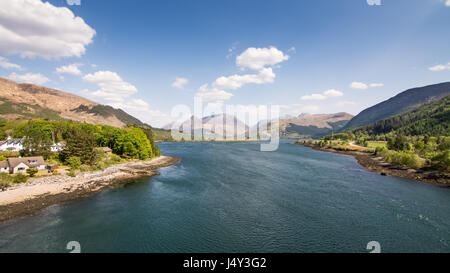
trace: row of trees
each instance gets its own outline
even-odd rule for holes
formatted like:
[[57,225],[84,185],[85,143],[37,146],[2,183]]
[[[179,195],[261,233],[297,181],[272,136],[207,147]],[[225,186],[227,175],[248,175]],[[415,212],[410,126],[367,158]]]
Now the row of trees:
[[31,121],[11,122],[5,122],[0,124],[0,132],[10,135],[16,138],[25,138],[24,145],[23,156],[41,155],[45,158],[49,157],[51,153],[51,144],[58,142],[65,142],[66,146],[64,150],[59,154],[61,160],[65,162],[70,158],[75,157],[80,158],[82,164],[93,164],[96,159],[95,147],[108,147],[112,149],[115,154],[129,158],[136,158],[142,160],[161,155],[159,149],[154,143],[151,130],[147,128],[137,128],[133,127],[119,128],[114,127],[89,124],[82,124],[65,121],[57,121],[29,120]]

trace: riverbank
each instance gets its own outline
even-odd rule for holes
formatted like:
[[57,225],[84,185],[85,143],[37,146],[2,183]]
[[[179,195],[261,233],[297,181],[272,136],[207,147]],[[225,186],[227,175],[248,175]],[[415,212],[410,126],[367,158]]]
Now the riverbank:
[[102,171],[90,173],[81,173],[75,177],[71,177],[63,175],[58,175],[47,177],[29,179],[28,183],[18,184],[10,187],[0,192],[0,222],[14,218],[31,214],[39,210],[52,205],[77,199],[86,196],[103,189],[128,183],[134,178],[141,177],[159,175],[155,170],[157,169],[170,166],[176,164],[180,159],[175,157],[167,156],[161,156],[147,161],[136,161],[110,167]]
[[450,187],[450,176],[440,173],[432,171],[427,171],[404,168],[400,166],[396,166],[389,163],[384,162],[382,158],[367,152],[346,150],[340,150],[315,146],[307,143],[299,143],[295,142],[294,144],[309,147],[315,150],[353,156],[359,164],[373,172],[379,173],[381,175],[387,175],[397,177],[404,178],[427,183],[443,187]]

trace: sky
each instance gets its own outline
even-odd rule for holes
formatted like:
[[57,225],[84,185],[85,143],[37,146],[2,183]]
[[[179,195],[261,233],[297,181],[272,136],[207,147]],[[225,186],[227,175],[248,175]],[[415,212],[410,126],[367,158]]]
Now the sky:
[[69,92],[122,109],[155,127],[161,127],[172,121],[171,112],[175,105],[193,105],[195,96],[203,98],[204,105],[218,112],[226,105],[280,105],[281,114],[297,115],[301,113],[327,113],[346,112],[354,114],[410,88],[450,81],[450,0],[319,0],[311,1],[289,0],[166,0],[162,1],[64,0],[0,0],[0,76],[20,82],[28,82]]

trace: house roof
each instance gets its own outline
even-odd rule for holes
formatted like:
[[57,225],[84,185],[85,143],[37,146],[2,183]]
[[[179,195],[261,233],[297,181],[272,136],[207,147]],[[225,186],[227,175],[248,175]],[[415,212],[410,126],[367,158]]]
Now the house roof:
[[112,149],[108,147],[101,147],[101,149],[105,152],[112,152]]
[[24,140],[23,138],[21,139],[16,138],[18,139],[16,139],[10,138],[0,144],[1,145],[5,145],[3,144],[10,145],[14,145],[23,144]]
[[26,165],[31,168],[36,167],[41,165],[45,165],[45,162],[42,156],[35,156],[37,157],[33,157],[13,158],[8,158],[8,164],[10,168],[14,168],[17,167],[20,163],[24,163]]
[[8,166],[8,162],[6,161],[0,161],[0,168],[7,168]]

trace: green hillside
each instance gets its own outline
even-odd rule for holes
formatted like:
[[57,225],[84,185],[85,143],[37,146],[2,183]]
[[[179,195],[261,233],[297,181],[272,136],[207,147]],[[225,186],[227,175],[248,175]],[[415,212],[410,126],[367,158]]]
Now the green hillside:
[[91,114],[93,114],[101,116],[105,118],[113,116],[116,116],[117,118],[128,126],[146,127],[150,127],[150,126],[142,122],[138,119],[128,114],[124,111],[120,109],[116,109],[110,106],[106,105],[97,105],[93,106],[90,108],[85,105],[81,105],[77,108],[73,109],[73,111],[79,112],[83,112]]
[[393,134],[399,134],[409,136],[418,136],[422,135],[433,136],[450,136],[450,96],[445,97],[440,99],[417,107],[413,109],[386,119],[381,120],[369,125],[353,130],[353,133],[358,134],[374,135]]
[[10,115],[16,117],[16,119],[33,119],[56,120],[62,120],[58,112],[50,109],[40,107],[39,105],[31,105],[24,103],[19,103],[13,102],[5,98],[0,98],[0,115]]
[[349,129],[353,129],[362,126],[371,124],[383,119],[396,115],[422,104],[430,102],[448,95],[450,94],[450,81],[445,83],[442,83],[423,87],[410,89],[401,93],[390,99],[382,102],[364,110],[348,122],[341,131],[345,131]]

